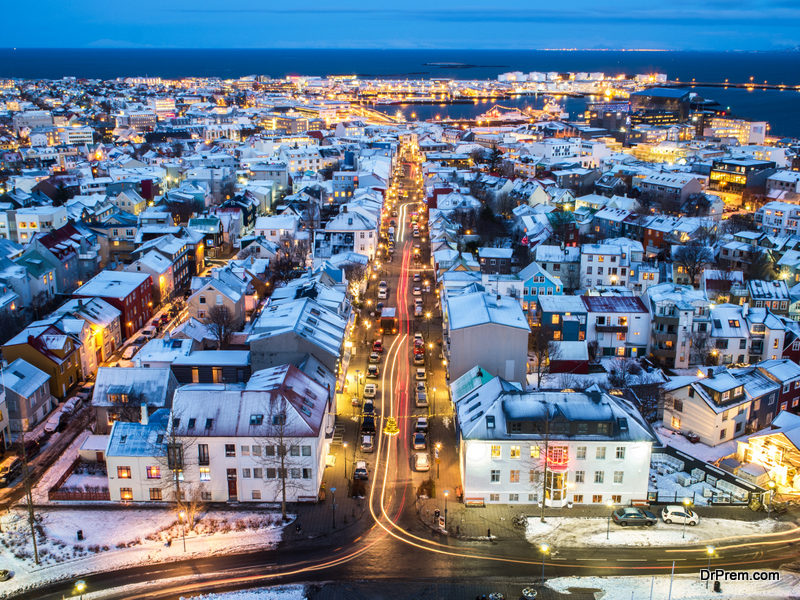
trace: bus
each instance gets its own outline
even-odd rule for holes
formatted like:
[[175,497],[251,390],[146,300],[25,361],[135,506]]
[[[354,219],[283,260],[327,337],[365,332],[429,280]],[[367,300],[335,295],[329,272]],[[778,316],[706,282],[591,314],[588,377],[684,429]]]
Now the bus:
[[392,307],[384,307],[381,312],[378,325],[379,333],[384,334],[396,334],[398,331],[398,321],[396,309]]

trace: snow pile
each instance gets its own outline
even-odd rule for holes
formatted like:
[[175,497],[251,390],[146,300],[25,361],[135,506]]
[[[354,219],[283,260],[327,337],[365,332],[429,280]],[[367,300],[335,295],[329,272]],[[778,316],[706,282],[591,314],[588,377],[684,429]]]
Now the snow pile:
[[306,596],[304,586],[300,585],[293,585],[289,586],[285,586],[233,592],[186,597],[182,597],[181,600],[306,600]]
[[[18,591],[60,579],[139,564],[164,562],[196,557],[244,551],[250,549],[272,547],[280,541],[282,525],[280,515],[268,512],[202,511],[195,516],[193,527],[186,526],[185,551],[183,545],[183,530],[174,509],[121,509],[116,507],[107,509],[52,509],[37,513],[35,527],[41,564],[35,564],[26,511],[11,511],[0,518],[0,564],[14,573],[13,579],[3,585],[6,591]],[[84,540],[77,540],[78,529],[82,531]]]
[[[699,545],[713,543],[750,536],[760,536],[764,534],[791,528],[791,524],[766,519],[754,522],[725,519],[702,518],[697,526],[686,526],[684,535],[683,525],[659,523],[652,527],[621,527],[612,521],[609,528],[608,518],[577,518],[549,517],[543,524],[538,517],[529,517],[526,530],[526,539],[533,544],[548,543],[556,547],[617,546],[666,546]],[[724,531],[724,537],[719,534]]]
[[[780,581],[775,582],[753,581],[721,582],[722,594],[716,594],[711,590],[712,584],[706,589],[706,583],[696,575],[675,575],[672,584],[672,598],[678,598],[682,600],[707,600],[712,597],[720,597],[729,600],[758,600],[781,599],[795,597],[800,581],[797,575],[786,572],[780,572]],[[598,577],[563,577],[547,580],[547,586],[556,591],[567,594],[571,588],[597,589],[603,591],[595,594],[598,599],[607,600],[644,600],[650,598],[667,598],[670,586],[669,575],[634,577],[630,576]]]

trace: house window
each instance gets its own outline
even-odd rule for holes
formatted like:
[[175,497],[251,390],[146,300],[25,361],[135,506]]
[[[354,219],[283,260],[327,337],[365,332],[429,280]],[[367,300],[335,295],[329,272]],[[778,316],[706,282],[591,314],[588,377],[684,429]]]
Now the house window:
[[605,483],[604,482],[604,471],[595,471],[594,476],[594,483],[599,484]]
[[509,502],[518,502],[519,500],[519,494],[509,494]]
[[623,460],[625,457],[625,447],[616,447],[616,458],[619,460]]
[[592,502],[596,504],[602,503],[602,500],[603,496],[598,494],[596,494],[592,496]]
[[521,453],[520,446],[511,446],[510,451],[510,458],[515,459],[519,459],[521,455]]
[[489,501],[492,502],[499,502],[500,500],[500,494],[495,493],[491,493],[493,494],[490,494]]
[[501,446],[499,445],[492,445],[491,448],[491,457],[494,458],[501,458]]
[[255,445],[253,446],[252,447],[252,455],[255,457],[261,457],[262,453],[260,445]]
[[540,455],[540,447],[537,445],[531,445],[530,448],[530,457],[538,459]]
[[149,479],[160,479],[161,475],[160,474],[160,466],[148,466],[146,470],[148,480]]
[[500,470],[494,470],[494,469],[490,471],[490,479],[491,483],[499,483],[500,481]]
[[597,447],[596,450],[596,459],[600,460],[604,460],[606,457],[606,448],[604,447]]
[[582,446],[576,448],[576,459],[579,460],[585,460],[586,458],[587,448]]
[[249,468],[243,468],[242,471],[242,477],[245,478],[250,478],[251,474],[251,469]]
[[243,456],[249,456],[250,454],[250,446],[248,445],[241,445],[240,448],[242,457]]
[[552,316],[552,324],[559,324],[560,319],[560,315],[556,314],[555,314],[553,315]]
[[124,501],[128,500],[132,500],[133,496],[132,492],[132,488],[126,487],[122,487],[124,488],[120,488],[120,499]]
[[151,501],[161,501],[162,499],[162,492],[161,488],[150,488],[149,491],[149,497]]
[[266,471],[266,479],[275,479],[277,476],[277,469],[275,468],[267,468]]
[[121,479],[131,479],[131,468],[128,466],[117,466],[117,477]]
[[211,480],[210,473],[210,467],[200,467],[199,469],[200,481],[209,481]]
[[300,447],[298,446],[291,446],[290,449],[290,455],[293,457],[299,457],[300,455]]
[[209,452],[207,444],[198,444],[198,461],[200,465],[209,465]]
[[674,429],[679,430],[681,425],[681,421],[679,417],[675,416],[674,415],[671,419],[671,427]]
[[720,434],[719,439],[721,440],[725,439],[726,435],[726,430],[724,429],[723,428],[720,432]]
[[235,448],[235,444],[226,444],[225,447],[225,456],[228,457],[235,457],[236,455]]
[[303,479],[311,479],[312,475],[312,469],[310,468],[303,468],[302,471],[302,475]]
[[261,500],[261,490],[252,490],[251,495],[253,500]]
[[510,477],[509,482],[512,483],[519,483],[520,479],[520,471],[518,470],[510,470]]
[[263,477],[263,469],[261,468],[253,468],[253,472],[252,470],[254,480],[255,479],[262,479]]
[[310,457],[311,455],[311,446],[307,445],[305,445],[301,447],[302,452],[302,456],[306,457]]
[[623,482],[624,471],[614,471],[614,483],[617,484],[622,484]]
[[582,471],[575,471],[575,483],[584,483],[585,479],[585,471],[580,470]]
[[583,503],[584,499],[583,495],[581,494],[576,494],[574,495],[573,496],[573,503],[575,504],[579,504]]

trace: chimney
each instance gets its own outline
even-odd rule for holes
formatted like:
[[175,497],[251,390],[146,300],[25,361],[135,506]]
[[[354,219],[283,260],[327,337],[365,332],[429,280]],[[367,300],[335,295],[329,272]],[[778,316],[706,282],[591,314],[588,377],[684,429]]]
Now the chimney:
[[745,318],[747,317],[749,309],[749,305],[748,303],[744,303],[742,306],[742,317]]
[[146,404],[142,404],[140,408],[141,412],[140,423],[146,426],[149,422],[148,406]]
[[27,339],[27,343],[30,345],[33,345],[35,341],[35,337],[31,335],[29,335]]
[[707,377],[709,378],[713,378],[714,374],[714,370],[713,368],[709,368],[707,371]]
[[596,390],[592,390],[588,392],[588,395],[591,401],[596,404],[599,404],[602,396],[601,392]]

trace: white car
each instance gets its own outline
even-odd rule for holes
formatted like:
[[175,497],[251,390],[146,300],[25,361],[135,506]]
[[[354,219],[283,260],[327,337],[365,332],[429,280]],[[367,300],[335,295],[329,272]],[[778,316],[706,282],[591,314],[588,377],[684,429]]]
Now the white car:
[[417,368],[415,373],[415,377],[417,381],[422,381],[426,380],[426,370],[423,368]]
[[134,345],[129,345],[131,346],[126,347],[123,352],[121,358],[127,360],[131,360],[136,353],[139,349],[139,347]]
[[369,356],[369,362],[372,363],[379,363],[381,359],[381,355],[377,352],[371,352]]
[[363,394],[365,398],[375,398],[377,391],[377,387],[375,383],[370,383],[365,385]]
[[388,299],[388,292],[386,288],[380,288],[377,294],[377,298],[380,300],[384,299]]
[[421,296],[422,294],[421,288],[419,287],[414,287],[412,291],[412,295],[415,296]]
[[357,461],[355,467],[354,475],[354,479],[367,480],[368,478],[368,473],[367,466],[365,461]]
[[699,523],[699,516],[687,507],[676,505],[668,505],[663,508],[661,512],[661,517],[664,522],[668,524],[675,523],[683,524],[686,523],[687,525],[694,526]]
[[416,304],[414,310],[414,316],[417,317],[421,317],[423,314],[423,308],[421,304]]
[[379,289],[388,289],[388,282],[384,280],[381,280],[379,284]]
[[380,371],[379,367],[375,364],[369,364],[367,370],[366,377],[371,378],[375,378],[379,377]]
[[416,391],[419,392],[421,391],[424,392],[426,391],[426,385],[425,381],[417,381],[416,384]]
[[414,470],[420,472],[426,472],[430,470],[430,460],[428,454],[423,452],[419,452],[414,454]]

